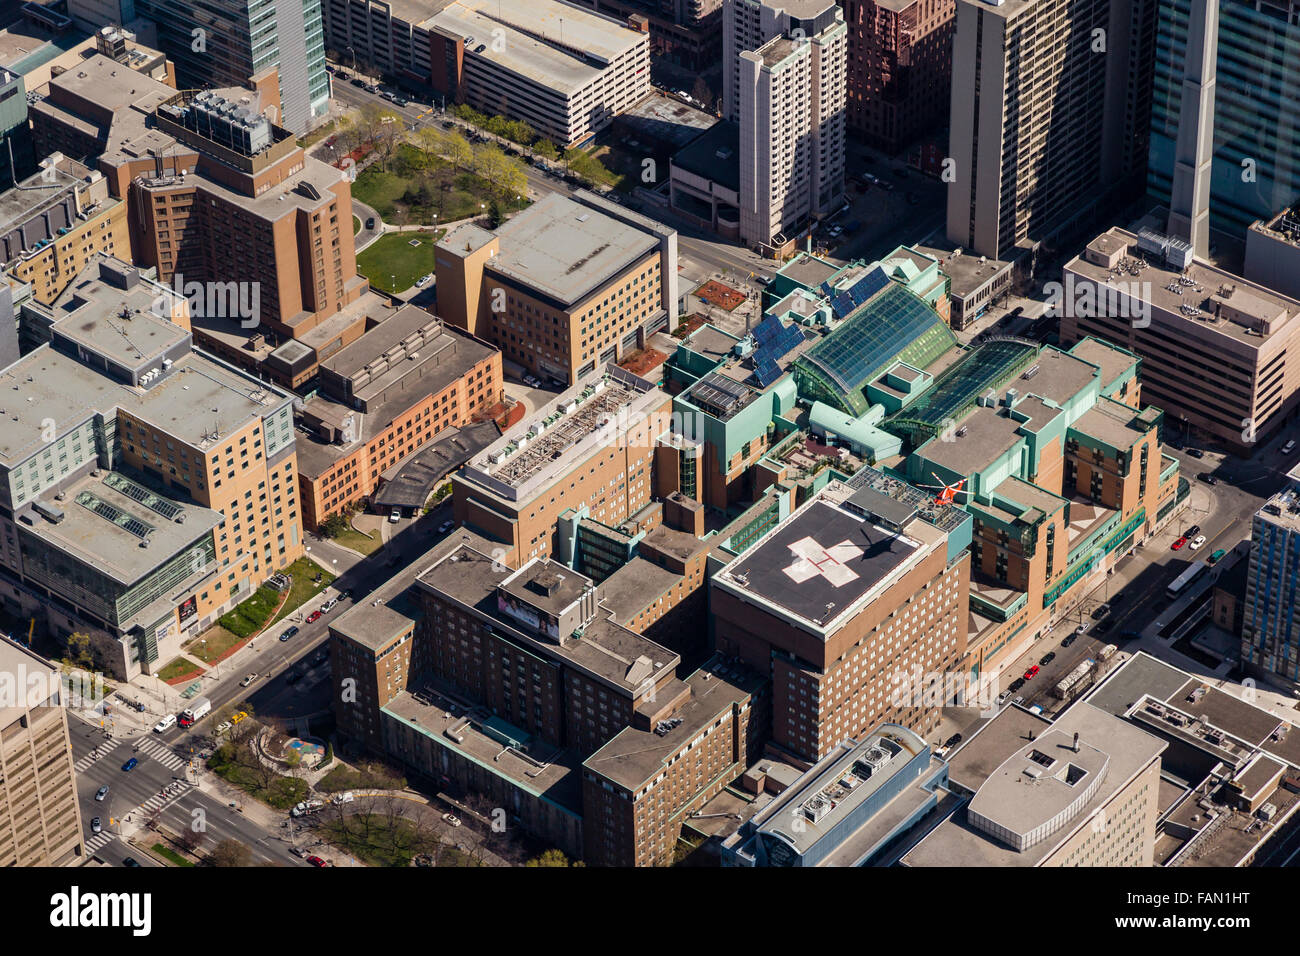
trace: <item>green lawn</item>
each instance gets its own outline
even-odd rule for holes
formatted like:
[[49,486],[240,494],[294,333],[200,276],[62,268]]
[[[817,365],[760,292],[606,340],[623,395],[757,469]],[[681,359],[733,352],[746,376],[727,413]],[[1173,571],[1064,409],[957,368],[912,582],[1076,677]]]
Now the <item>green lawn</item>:
[[218,625],[210,629],[183,648],[186,652],[208,664],[212,664],[225,653],[244,639]]
[[366,555],[372,554],[383,547],[383,543],[377,532],[376,537],[371,537],[350,527],[345,529],[332,539],[339,544]]
[[[379,163],[373,163],[361,171],[352,185],[352,197],[374,208],[386,223],[402,224],[402,212],[407,213],[406,224],[431,225],[437,222],[449,222],[479,215],[498,193],[489,183],[470,173],[458,171],[440,157],[428,163],[412,145],[404,144],[387,164],[387,169],[380,169]],[[502,212],[508,212],[528,205],[527,199],[517,203],[512,198],[501,202]],[[445,179],[447,188],[438,196],[439,182]],[[425,202],[419,200],[421,186],[425,187],[423,194]],[[409,194],[413,202],[404,201]]]
[[[345,816],[342,820],[332,820],[317,829],[320,836],[370,866],[399,867],[408,866],[416,853],[439,852],[438,841],[426,832],[422,832],[407,820],[400,817],[390,821],[381,811],[370,814]],[[439,863],[447,866],[448,848],[442,848]],[[452,849],[458,859],[454,865],[467,865],[460,854]]]
[[164,845],[160,843],[155,843],[152,848],[153,852],[169,861],[173,865],[183,867],[192,867],[196,865],[192,862],[185,859],[177,853]]
[[[303,556],[285,569],[283,573],[291,576],[293,581],[289,598],[275,620],[281,620],[317,595],[334,581],[335,575],[322,569],[308,558]],[[318,574],[322,575],[320,582],[313,582],[313,578]]]
[[[380,237],[357,257],[358,272],[367,277],[375,288],[391,293],[397,293],[412,287],[419,278],[434,271],[434,246],[446,231],[441,229],[435,232],[390,233]],[[413,240],[419,245],[411,245]]]
[[354,236],[361,230],[362,224],[360,218],[354,215],[353,218],[354,232]]
[[340,765],[325,775],[316,785],[317,790],[324,793],[363,789],[372,790],[403,790],[407,785],[407,781],[401,776],[391,776],[381,764],[366,764],[357,769]]
[[264,585],[256,590],[253,595],[220,618],[220,625],[240,638],[245,638],[259,631],[271,616],[280,598],[280,593]]
[[155,676],[164,681],[175,679],[196,670],[196,666],[190,661],[182,657],[177,657],[162,668]]

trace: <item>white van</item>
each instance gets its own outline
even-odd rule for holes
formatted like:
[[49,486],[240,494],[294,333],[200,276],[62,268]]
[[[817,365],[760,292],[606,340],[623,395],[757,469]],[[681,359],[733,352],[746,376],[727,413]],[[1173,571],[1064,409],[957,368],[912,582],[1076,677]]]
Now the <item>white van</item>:
[[153,732],[158,733],[162,733],[176,725],[178,719],[172,714],[167,714],[160,719],[153,727]]

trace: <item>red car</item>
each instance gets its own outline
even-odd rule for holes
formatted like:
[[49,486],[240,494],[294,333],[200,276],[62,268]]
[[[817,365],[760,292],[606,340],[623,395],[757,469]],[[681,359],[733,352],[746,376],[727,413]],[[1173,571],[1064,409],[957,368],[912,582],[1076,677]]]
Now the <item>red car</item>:
[[320,610],[314,610],[306,619],[306,623],[313,623],[321,618],[322,614]]
[[1023,675],[1024,680],[1028,681],[1034,678],[1038,673],[1040,669],[1040,665],[1032,665]]
[[316,867],[326,867],[330,865],[329,862],[318,856],[313,855],[306,858],[309,863]]
[[1187,542],[1186,535],[1177,539],[1172,545],[1172,550],[1176,551],[1182,548]]

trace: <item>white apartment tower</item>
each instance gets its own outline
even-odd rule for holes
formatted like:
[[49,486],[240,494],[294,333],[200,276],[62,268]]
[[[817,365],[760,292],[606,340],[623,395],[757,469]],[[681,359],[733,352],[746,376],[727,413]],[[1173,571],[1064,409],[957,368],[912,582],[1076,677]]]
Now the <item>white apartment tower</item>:
[[724,73],[724,109],[740,129],[740,235],[747,244],[767,254],[779,254],[792,246],[796,234],[810,219],[832,213],[842,200],[844,183],[848,30],[841,10],[833,0],[728,0],[724,22],[724,48],[728,63]]

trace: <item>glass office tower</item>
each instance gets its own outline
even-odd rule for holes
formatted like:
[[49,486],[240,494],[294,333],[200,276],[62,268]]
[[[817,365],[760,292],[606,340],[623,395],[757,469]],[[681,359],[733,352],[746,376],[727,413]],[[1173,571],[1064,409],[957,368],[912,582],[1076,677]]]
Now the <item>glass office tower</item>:
[[[278,66],[282,115],[278,125],[301,134],[329,110],[329,79],[325,67],[322,15],[319,0],[135,0],[136,14],[156,22],[159,47],[174,63],[181,88],[205,88],[236,85],[247,86],[249,78],[273,66]],[[195,43],[198,30],[202,31],[202,43]]]
[[[1279,3],[1218,0],[1218,48],[1214,81],[1214,131],[1210,199],[1210,226],[1240,238],[1255,219],[1267,218],[1300,199],[1300,0]],[[1192,0],[1159,0],[1147,193],[1167,207],[1170,200]]]

